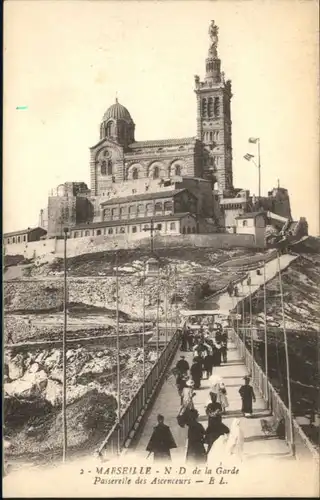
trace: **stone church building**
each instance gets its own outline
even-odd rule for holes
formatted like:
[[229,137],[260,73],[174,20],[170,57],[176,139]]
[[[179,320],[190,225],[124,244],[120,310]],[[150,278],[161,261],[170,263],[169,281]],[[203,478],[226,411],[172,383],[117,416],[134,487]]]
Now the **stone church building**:
[[[218,28],[212,20],[209,30],[210,43],[205,65],[205,77],[195,76],[194,90],[197,103],[197,115],[195,119],[196,136],[192,137],[172,139],[135,141],[135,123],[128,109],[116,100],[105,112],[101,121],[99,141],[90,148],[90,189],[83,183],[70,182],[61,185],[49,196],[47,209],[41,212],[39,225],[47,229],[49,237],[61,236],[64,226],[69,226],[72,237],[136,232],[144,229],[153,222],[159,232],[194,232],[198,233],[236,231],[236,217],[249,211],[257,210],[257,205],[247,190],[235,189],[233,185],[232,162],[231,81],[225,79],[218,53]],[[288,193],[284,192],[284,213],[290,217],[290,206]]]

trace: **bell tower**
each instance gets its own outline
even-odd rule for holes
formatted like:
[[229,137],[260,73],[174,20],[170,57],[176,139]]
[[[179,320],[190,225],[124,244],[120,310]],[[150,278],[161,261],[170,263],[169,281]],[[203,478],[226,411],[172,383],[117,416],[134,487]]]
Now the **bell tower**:
[[231,80],[225,81],[224,73],[221,70],[221,61],[218,56],[217,45],[218,47],[218,28],[215,23],[215,21],[211,21],[209,29],[210,44],[206,61],[206,71],[204,81],[200,81],[199,75],[195,75],[195,90],[197,101],[197,137],[203,144],[203,174],[205,178],[212,179],[216,189],[222,194],[224,192],[229,192],[233,190],[232,160],[232,144],[231,117],[230,102],[232,97],[231,88]]

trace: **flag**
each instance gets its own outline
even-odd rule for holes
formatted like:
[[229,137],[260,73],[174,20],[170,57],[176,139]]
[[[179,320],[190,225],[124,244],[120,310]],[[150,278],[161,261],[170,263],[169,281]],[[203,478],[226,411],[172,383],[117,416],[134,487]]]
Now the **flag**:
[[247,153],[248,154],[244,155],[244,159],[247,159],[245,160],[250,161],[253,157],[254,159],[254,155]]
[[256,138],[250,137],[248,140],[249,143],[253,143],[256,144],[258,142],[259,138]]

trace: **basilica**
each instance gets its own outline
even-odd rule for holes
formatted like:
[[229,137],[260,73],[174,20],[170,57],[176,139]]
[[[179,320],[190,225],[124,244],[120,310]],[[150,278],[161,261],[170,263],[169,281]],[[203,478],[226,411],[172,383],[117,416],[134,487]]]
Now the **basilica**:
[[61,236],[65,226],[69,227],[71,237],[77,237],[139,233],[153,225],[160,234],[189,233],[235,232],[236,217],[244,213],[256,211],[260,205],[287,217],[291,215],[287,190],[280,188],[270,192],[267,198],[256,200],[244,189],[236,189],[233,184],[232,161],[231,83],[221,70],[221,61],[218,54],[218,28],[213,20],[209,28],[209,46],[205,64],[205,75],[202,80],[197,74],[194,78],[194,89],[197,106],[194,137],[140,141],[135,140],[135,123],[128,109],[117,100],[105,111],[100,126],[99,141],[90,148],[90,188],[83,182],[65,182],[49,195],[47,208],[41,211],[39,225],[47,230],[48,238]]

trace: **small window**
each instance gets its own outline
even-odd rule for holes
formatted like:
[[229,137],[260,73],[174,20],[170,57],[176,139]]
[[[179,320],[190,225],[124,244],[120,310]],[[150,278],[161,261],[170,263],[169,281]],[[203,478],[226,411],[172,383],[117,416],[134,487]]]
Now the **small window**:
[[96,231],[96,235],[98,236],[101,235],[101,230],[100,229]]
[[108,234],[113,234],[113,229],[112,228],[108,228]]
[[120,233],[123,234],[125,233],[125,227],[121,227],[120,229]]
[[78,233],[76,230],[74,233],[74,238],[78,238]]
[[166,201],[164,204],[164,208],[165,212],[172,212],[173,210],[173,205],[171,201]]
[[110,209],[108,208],[103,211],[103,216],[104,220],[109,220],[110,218]]
[[221,116],[220,115],[220,102],[218,97],[215,97],[214,102],[214,113],[215,117]]
[[243,220],[242,224],[243,226],[244,227],[248,225],[248,221],[247,220]]
[[90,236],[90,231],[88,230],[85,231],[85,236]]
[[12,239],[13,243],[17,242],[16,241],[14,236]]
[[190,234],[191,233],[191,229],[189,226],[187,229],[187,233]]
[[155,212],[157,213],[162,212],[162,204],[161,202],[157,202],[155,205]]
[[175,222],[171,222],[170,225],[170,230],[172,230],[172,231],[176,229],[176,225]]
[[80,232],[80,237],[83,237],[83,231]]
[[132,233],[136,233],[137,232],[137,228],[138,227],[134,226],[132,228]]
[[17,237],[17,242],[20,243],[20,236]]
[[129,216],[131,216],[135,215],[136,211],[136,205],[133,205],[129,207]]
[[160,223],[158,224],[157,225],[157,230],[161,230],[162,228],[162,224]]
[[109,176],[111,176],[113,172],[112,169],[113,171],[112,166],[112,161],[109,159],[107,162],[107,172]]
[[153,213],[153,205],[152,203],[149,203],[146,205],[147,213]]
[[122,218],[126,216],[127,214],[127,207],[121,207],[120,210],[120,217]]

